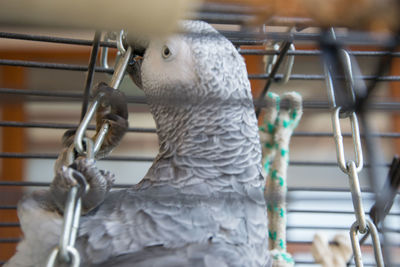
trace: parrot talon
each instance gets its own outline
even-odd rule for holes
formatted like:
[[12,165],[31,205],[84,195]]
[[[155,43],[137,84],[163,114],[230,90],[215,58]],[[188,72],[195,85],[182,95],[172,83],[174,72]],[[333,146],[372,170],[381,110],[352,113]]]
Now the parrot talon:
[[89,189],[87,193],[82,197],[82,212],[85,214],[92,210],[98,206],[103,202],[112,186],[114,179],[114,175],[109,172],[105,172],[97,168],[93,159],[88,159],[84,157],[78,157],[74,162],[73,168],[79,172],[85,177],[87,182],[89,185]]
[[63,166],[58,170],[57,169],[56,174],[50,186],[50,194],[58,210],[62,213],[64,209],[65,204],[67,200],[68,194],[72,187],[78,185],[78,181],[74,178],[77,171],[72,168],[67,167]]
[[83,157],[79,157],[69,167],[63,166],[56,173],[56,175],[50,187],[50,192],[57,207],[60,211],[63,211],[69,190],[78,183],[74,177],[81,175],[84,177],[89,186],[88,191],[82,197],[82,213],[85,214],[97,207],[103,202],[114,181],[114,175],[109,172],[105,172],[98,169],[95,165],[95,161],[92,159],[88,159]]
[[104,123],[108,123],[110,127],[109,131],[98,154],[98,158],[104,157],[108,154],[119,144],[128,128],[128,114],[126,98],[124,94],[120,91],[113,88],[104,83],[99,83],[94,90],[94,95],[100,94],[104,94],[104,97],[102,97],[101,104],[96,112],[96,130],[97,132],[94,138],[95,140],[103,124]]

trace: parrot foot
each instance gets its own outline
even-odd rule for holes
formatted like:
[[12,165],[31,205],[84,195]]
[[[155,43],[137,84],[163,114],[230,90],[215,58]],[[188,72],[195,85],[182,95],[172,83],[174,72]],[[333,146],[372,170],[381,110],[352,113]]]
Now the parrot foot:
[[100,93],[105,94],[103,98],[102,103],[98,108],[96,112],[96,131],[97,131],[95,139],[101,127],[104,123],[108,123],[109,127],[109,130],[98,153],[97,157],[100,158],[105,156],[111,152],[120,142],[128,129],[128,114],[127,103],[125,95],[120,91],[113,88],[104,83],[99,83],[94,90],[95,95]]
[[114,181],[114,175],[107,171],[99,170],[95,165],[95,161],[92,159],[88,159],[83,157],[79,157],[74,162],[74,163],[67,167],[63,166],[57,171],[54,179],[50,186],[50,193],[57,207],[61,211],[63,211],[67,198],[69,190],[76,184],[74,177],[80,174],[82,174],[85,178],[89,186],[88,192],[82,196],[82,214],[85,214],[97,207],[104,201]]
[[[128,129],[129,124],[128,121],[128,115],[127,102],[124,93],[110,87],[104,83],[99,83],[94,89],[94,95],[100,94],[104,95],[99,106],[96,111],[96,135],[91,139],[96,140],[104,123],[107,123],[109,127],[106,135],[100,149],[96,154],[97,159],[107,156],[121,141]],[[64,134],[62,138],[63,147],[68,147],[73,144],[76,132],[76,129],[69,129]]]

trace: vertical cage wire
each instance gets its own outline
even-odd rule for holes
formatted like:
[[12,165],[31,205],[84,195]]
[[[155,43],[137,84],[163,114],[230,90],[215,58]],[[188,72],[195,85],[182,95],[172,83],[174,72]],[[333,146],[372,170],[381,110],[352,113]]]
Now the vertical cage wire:
[[[198,15],[199,18],[211,23],[236,46],[248,64],[252,60],[280,53],[262,47],[270,40],[281,42],[290,40],[296,47],[296,51],[288,51],[286,56],[295,56],[295,67],[288,84],[281,86],[275,83],[285,76],[280,70],[272,77],[263,71],[249,72],[249,78],[255,87],[256,81],[262,84],[270,78],[272,83],[270,90],[278,92],[293,90],[302,87],[305,113],[303,119],[306,126],[295,131],[292,141],[289,174],[289,191],[288,248],[292,253],[298,266],[315,266],[309,252],[313,234],[318,231],[326,231],[330,233],[349,230],[346,221],[354,215],[351,209],[351,198],[345,186],[336,186],[314,183],[325,170],[330,172],[338,166],[333,157],[326,156],[330,151],[321,152],[324,156],[319,159],[315,157],[302,156],[301,143],[310,143],[324,144],[321,150],[328,148],[333,135],[330,128],[318,127],[318,123],[329,119],[329,103],[325,93],[323,68],[320,63],[321,51],[318,45],[320,31],[312,25],[304,30],[289,34],[281,28],[287,28],[287,23],[272,22],[266,25],[267,31],[261,34],[258,28],[243,27],[243,23],[252,15],[244,10],[233,10],[231,6],[221,6],[202,10]],[[58,76],[70,73],[86,73],[89,55],[88,50],[93,44],[92,40],[75,37],[57,37],[49,35],[0,31],[0,42],[11,39],[16,44],[40,46],[56,45],[60,50],[78,47],[86,52],[83,60],[70,60],[66,59],[55,61],[27,55],[15,58],[8,56],[7,51],[0,53],[0,67],[21,68],[29,72],[36,73],[43,71],[57,72]],[[394,127],[400,108],[399,96],[389,88],[400,81],[400,71],[393,71],[377,77],[373,71],[365,70],[360,78],[368,82],[375,79],[381,84],[371,100],[370,108],[375,118],[385,118],[388,125],[382,130],[372,133],[372,137],[384,142],[386,146],[395,146],[400,136],[400,127]],[[3,100],[2,106],[7,107],[4,102],[13,101],[27,105],[49,105],[48,109],[57,108],[57,114],[62,113],[63,104],[80,104],[83,97],[83,81],[80,88],[72,90],[55,90],[39,82],[44,88],[9,88],[1,85],[0,95]],[[344,31],[337,36],[349,49],[349,54],[369,66],[375,66],[387,53],[369,32]],[[79,118],[72,122],[55,119],[48,121],[38,118],[34,121],[28,116],[22,121],[0,120],[0,130],[13,129],[21,129],[46,134],[56,133],[59,138],[64,130],[76,128]],[[41,181],[24,180],[25,177],[0,177],[0,194],[4,194],[48,187],[52,178],[51,174],[47,174]],[[57,156],[57,148],[43,151],[36,149],[21,152],[7,151],[0,151],[0,159],[13,159],[31,163],[48,160],[54,161]],[[0,249],[14,247],[20,239],[18,234],[7,234],[20,226],[17,220],[7,220],[5,216],[0,217]],[[103,160],[111,163],[132,162],[149,164],[155,156],[136,153],[117,153]],[[394,236],[395,244],[398,250],[400,243],[400,231],[399,224],[400,212],[397,195],[394,206],[389,216],[388,233]],[[145,136],[155,136],[155,128],[132,123],[127,135],[129,140]],[[128,94],[129,109],[134,117],[136,111],[146,112],[144,96],[138,94]],[[2,214],[15,212],[17,205],[17,198],[9,202],[0,197],[0,210]],[[374,195],[366,183],[363,183],[363,195],[368,209],[374,201]],[[108,79],[106,75],[113,73],[113,69],[96,66],[94,70],[98,80]],[[367,254],[364,266],[374,266],[371,254],[371,242],[367,241],[363,247]],[[310,176],[307,180],[301,181],[302,177],[291,177],[290,169],[295,169]],[[387,170],[390,165],[390,159],[386,157],[379,162],[380,168]],[[116,46],[115,42],[101,41],[99,47],[108,47],[115,51]],[[116,188],[129,187],[133,183],[117,182]],[[347,141],[351,138],[350,130],[342,134]],[[400,57],[399,51],[391,54],[394,61]],[[255,93],[255,107],[261,108]],[[37,135],[33,134],[29,142],[34,143]],[[0,266],[9,258],[0,258]],[[320,148],[312,146],[308,149],[316,151]],[[395,264],[400,264],[400,259],[396,258]],[[314,205],[315,201],[320,201],[321,205]],[[366,163],[364,168],[368,169],[370,165]],[[340,177],[340,172],[332,175]],[[61,104],[55,108],[54,103]],[[378,179],[384,180],[385,176]],[[333,149],[330,153],[334,155]]]

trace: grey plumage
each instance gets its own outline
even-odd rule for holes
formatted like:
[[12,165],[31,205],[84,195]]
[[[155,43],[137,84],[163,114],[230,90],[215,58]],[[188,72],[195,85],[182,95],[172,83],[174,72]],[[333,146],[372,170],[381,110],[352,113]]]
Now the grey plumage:
[[[143,180],[131,189],[110,191],[101,206],[82,217],[76,246],[82,255],[83,266],[271,266],[271,259],[267,251],[268,234],[265,203],[262,190],[261,161],[261,151],[250,87],[244,62],[232,44],[205,22],[190,21],[182,23],[182,29],[189,33],[166,40],[152,40],[147,47],[143,61],[132,68],[131,73],[146,94],[150,108],[156,122],[160,148],[158,155]],[[19,206],[19,214],[25,237],[18,247],[18,252],[6,266],[41,266],[52,248],[59,240],[62,217],[49,208],[48,199],[39,193],[24,199]]]

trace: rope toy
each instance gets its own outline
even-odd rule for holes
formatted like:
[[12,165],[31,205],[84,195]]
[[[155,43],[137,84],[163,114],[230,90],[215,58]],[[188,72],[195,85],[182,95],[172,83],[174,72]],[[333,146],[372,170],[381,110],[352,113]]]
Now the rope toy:
[[[301,119],[302,113],[302,100],[301,95],[295,92],[285,93],[281,97],[271,92],[267,94],[266,100],[268,103],[264,117],[263,124],[260,128],[261,143],[263,144],[263,164],[266,177],[266,186],[264,191],[264,195],[267,202],[268,223],[269,235],[269,249],[274,260],[272,267],[289,267],[294,266],[294,261],[292,257],[286,250],[286,226],[287,216],[286,199],[287,185],[286,181],[289,158],[289,146],[291,135]],[[288,108],[280,108],[281,104],[285,104],[288,103]]]
[[352,248],[350,240],[348,234],[336,234],[334,237],[332,242],[329,242],[326,236],[321,233],[317,233],[314,237],[311,250],[313,256],[316,262],[321,264],[324,267],[346,267],[347,263],[350,259],[352,255]]

